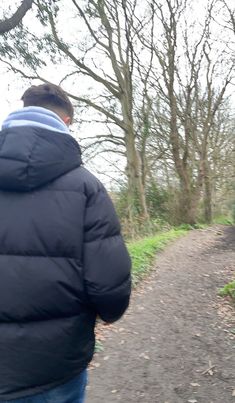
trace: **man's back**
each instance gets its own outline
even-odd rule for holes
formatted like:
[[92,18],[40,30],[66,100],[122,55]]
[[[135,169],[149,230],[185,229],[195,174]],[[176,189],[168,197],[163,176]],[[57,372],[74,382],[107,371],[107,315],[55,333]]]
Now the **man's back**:
[[94,326],[97,313],[106,321],[116,320],[122,315],[128,305],[130,292],[130,261],[120,234],[120,227],[111,202],[100,182],[81,165],[80,149],[75,140],[68,134],[48,130],[44,128],[23,126],[4,129],[0,134],[0,344],[0,398],[17,398],[37,393],[63,383],[77,375],[86,368],[94,353]]

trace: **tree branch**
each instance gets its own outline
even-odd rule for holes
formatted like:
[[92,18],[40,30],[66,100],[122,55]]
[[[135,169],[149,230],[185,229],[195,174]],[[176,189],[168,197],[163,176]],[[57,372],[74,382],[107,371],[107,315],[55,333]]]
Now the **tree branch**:
[[22,20],[24,16],[25,16],[29,9],[31,9],[33,4],[33,0],[23,0],[21,4],[13,15],[9,18],[0,21],[0,35],[2,35],[7,32],[8,32],[16,27]]
[[124,130],[126,130],[126,126],[123,121],[103,107],[99,105],[96,104],[90,100],[86,98],[76,96],[68,92],[66,92],[68,96],[75,100],[86,104],[86,105],[91,107],[100,112],[106,116],[110,119],[121,128]]
[[52,32],[55,43],[60,51],[61,51],[80,68],[88,75],[96,81],[102,84],[117,98],[121,97],[120,96],[119,90],[117,86],[107,80],[106,80],[97,74],[91,69],[83,63],[77,57],[72,54],[67,46],[62,42],[58,36],[54,19],[52,13],[48,10],[47,10],[51,27]]

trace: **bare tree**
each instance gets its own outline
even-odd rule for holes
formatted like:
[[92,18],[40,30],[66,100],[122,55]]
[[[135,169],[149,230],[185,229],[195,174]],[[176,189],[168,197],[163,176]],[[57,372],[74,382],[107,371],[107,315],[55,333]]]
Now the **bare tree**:
[[[229,207],[235,199],[234,189],[235,167],[234,157],[235,147],[234,135],[235,123],[231,102],[227,100],[223,102],[223,106],[217,115],[214,121],[213,130],[210,137],[208,151],[209,177],[209,183],[211,196],[211,208],[214,214],[218,215],[223,213],[223,209],[225,206]],[[204,203],[205,210],[207,209],[208,203]],[[207,197],[206,192],[204,197]]]
[[[167,0],[163,3],[153,0],[151,4],[152,18],[152,25],[161,26],[161,35],[158,41],[155,41],[153,49],[156,63],[158,64],[153,85],[165,104],[165,115],[168,120],[168,128],[170,148],[176,171],[180,181],[181,193],[182,220],[189,223],[195,223],[196,219],[197,208],[203,192],[203,185],[210,200],[208,177],[208,149],[209,137],[212,131],[215,117],[222,103],[227,88],[232,78],[233,62],[227,64],[226,68],[223,72],[224,79],[219,87],[216,81],[216,77],[219,73],[224,53],[217,59],[213,60],[213,43],[210,37],[210,26],[213,1],[209,4],[203,28],[193,45],[189,43],[190,34],[185,20],[184,36],[179,37],[182,30],[182,18],[186,13],[187,2],[182,1]],[[183,57],[179,55],[180,41],[184,44],[184,53]],[[144,37],[142,42],[150,48],[151,44]],[[207,219],[211,221],[211,214],[208,209]],[[205,87],[204,93],[200,90]],[[203,101],[203,108],[200,106]]]
[[[87,31],[87,45],[83,50],[82,58],[77,56],[71,46],[65,44],[58,31],[56,19],[50,7],[44,7],[39,0],[37,5],[42,8],[48,19],[51,29],[51,40],[58,49],[75,67],[75,72],[78,76],[82,74],[88,77],[94,82],[99,84],[102,92],[102,98],[97,96],[95,101],[87,97],[79,96],[75,93],[69,92],[70,97],[76,101],[94,109],[105,116],[107,120],[117,125],[123,133],[123,140],[114,134],[109,133],[107,137],[103,136],[100,141],[107,140],[115,145],[120,144],[124,145],[127,163],[126,170],[128,182],[129,215],[132,221],[137,212],[145,219],[148,215],[143,186],[141,179],[141,171],[140,162],[136,145],[136,136],[133,117],[133,74],[134,64],[133,49],[138,21],[134,18],[138,1],[115,0],[109,1],[102,0],[98,2],[91,0],[82,7],[79,2],[72,0],[76,12]],[[101,68],[97,69],[95,62],[91,65],[88,61],[88,55],[95,49],[100,55],[110,72],[109,74]]]

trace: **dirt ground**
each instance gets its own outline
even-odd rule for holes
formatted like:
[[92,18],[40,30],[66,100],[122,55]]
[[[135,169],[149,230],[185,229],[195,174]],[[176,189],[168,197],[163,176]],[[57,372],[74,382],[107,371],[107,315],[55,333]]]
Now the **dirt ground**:
[[134,403],[179,403],[183,402],[196,403],[235,403],[235,309],[226,300],[219,298],[216,291],[235,276],[235,227],[216,226],[203,230],[192,231],[166,248],[157,258],[155,268],[150,276],[134,293],[130,307],[124,318],[111,327],[106,327],[103,334],[103,342],[104,350],[96,355],[93,362],[93,368],[89,372],[90,379],[87,394],[87,403],[113,403],[117,402]]

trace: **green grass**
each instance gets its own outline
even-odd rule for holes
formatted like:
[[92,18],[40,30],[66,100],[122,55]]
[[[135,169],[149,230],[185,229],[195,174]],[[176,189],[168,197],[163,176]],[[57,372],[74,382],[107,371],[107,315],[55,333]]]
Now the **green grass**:
[[181,225],[176,228],[178,229],[183,229],[188,230],[199,229],[203,229],[207,228],[209,224],[198,222],[192,225],[190,224],[181,224]]
[[103,343],[98,340],[96,340],[95,345],[95,353],[98,353],[104,351],[104,348]]
[[214,224],[229,225],[233,225],[234,223],[232,218],[224,216],[217,216],[219,217],[215,217],[213,221]]
[[132,259],[132,272],[133,284],[134,286],[148,273],[155,258],[157,252],[161,250],[171,241],[176,239],[181,236],[186,234],[189,228],[174,228],[164,233],[160,233],[152,237],[145,238],[134,242],[130,242],[127,246],[129,252]]
[[219,295],[223,297],[226,296],[230,296],[233,300],[235,303],[235,280],[232,281],[224,286],[224,287],[219,290]]

